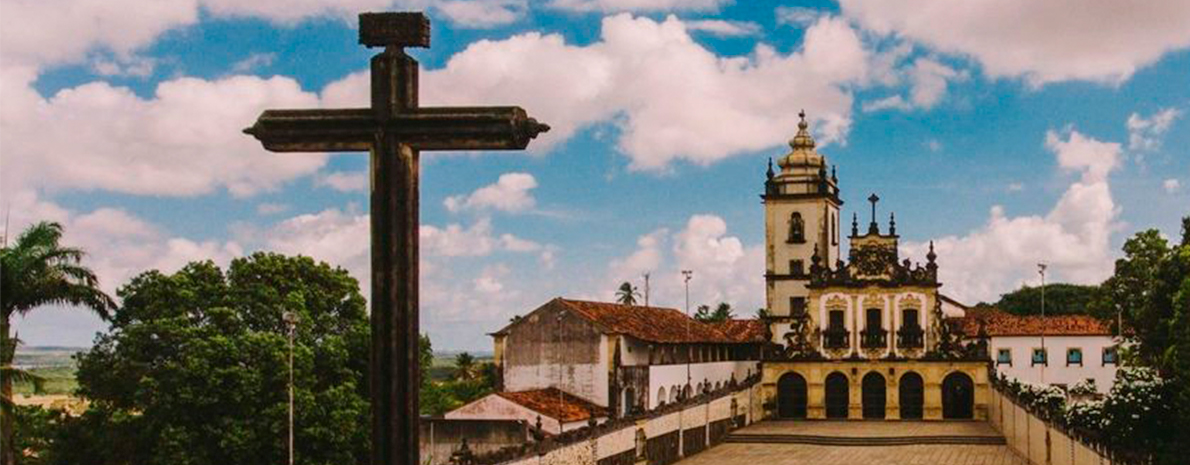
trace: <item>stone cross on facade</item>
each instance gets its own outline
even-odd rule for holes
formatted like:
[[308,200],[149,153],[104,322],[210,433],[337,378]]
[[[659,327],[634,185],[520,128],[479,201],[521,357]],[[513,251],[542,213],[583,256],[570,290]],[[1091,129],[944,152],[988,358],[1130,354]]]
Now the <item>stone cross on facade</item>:
[[429,47],[429,20],[423,13],[365,13],[360,15],[360,44],[385,50],[371,59],[371,104],[369,108],[345,109],[267,110],[246,132],[259,140],[267,150],[278,152],[370,152],[371,290],[371,347],[370,366],[372,423],[371,464],[376,465],[418,465],[419,388],[418,237],[419,228],[418,163],[420,150],[520,150],[549,126],[537,122],[518,107],[418,107],[418,63],[404,52],[404,47]]

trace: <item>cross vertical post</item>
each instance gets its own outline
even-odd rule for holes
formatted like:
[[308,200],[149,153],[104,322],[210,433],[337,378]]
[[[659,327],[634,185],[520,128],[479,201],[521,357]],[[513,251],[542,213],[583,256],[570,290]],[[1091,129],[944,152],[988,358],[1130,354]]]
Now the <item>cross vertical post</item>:
[[246,132],[259,140],[267,150],[279,152],[370,152],[371,310],[370,396],[372,413],[371,458],[372,465],[418,465],[419,429],[420,345],[418,294],[419,226],[419,154],[421,150],[522,150],[540,133],[550,128],[534,120],[520,107],[420,107],[418,100],[418,62],[405,53],[404,47],[429,47],[429,20],[421,13],[365,13],[360,15],[360,43],[386,49],[371,59],[371,100],[369,108],[296,110],[266,110]]

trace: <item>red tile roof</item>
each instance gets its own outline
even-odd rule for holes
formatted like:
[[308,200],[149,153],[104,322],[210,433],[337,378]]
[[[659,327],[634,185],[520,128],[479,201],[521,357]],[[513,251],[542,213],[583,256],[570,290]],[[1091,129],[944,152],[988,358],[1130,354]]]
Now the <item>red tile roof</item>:
[[560,390],[554,387],[516,392],[498,392],[497,395],[539,413],[543,416],[566,422],[582,421],[592,417],[606,417],[607,413],[605,409],[583,399]]
[[553,301],[590,321],[605,332],[628,335],[644,341],[658,343],[734,343],[738,342],[714,327],[700,322],[675,309],[669,308],[636,306],[613,303],[573,300],[558,298]]
[[1112,335],[1109,323],[1087,315],[1055,315],[1043,317],[1039,316],[1018,316],[993,308],[974,308],[966,311],[966,316],[957,319],[967,337],[975,337],[978,333],[980,321],[985,323],[985,330],[989,336],[1038,336],[1043,334],[1053,336]]
[[766,330],[765,325],[761,320],[755,319],[733,319],[711,324],[732,339],[739,342],[757,342],[762,343],[766,341],[765,336]]

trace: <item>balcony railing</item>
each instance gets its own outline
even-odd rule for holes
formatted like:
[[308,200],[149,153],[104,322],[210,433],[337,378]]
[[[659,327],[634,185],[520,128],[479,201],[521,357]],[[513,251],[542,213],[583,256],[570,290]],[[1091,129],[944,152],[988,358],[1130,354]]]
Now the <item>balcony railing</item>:
[[916,325],[909,326],[907,324],[897,331],[898,340],[897,347],[909,349],[914,348],[922,348],[924,332],[920,326]]
[[849,347],[849,336],[850,332],[846,329],[842,327],[829,327],[822,332],[824,339],[824,346],[828,349],[843,349]]
[[880,328],[875,329],[866,329],[860,332],[861,334],[861,347],[866,349],[871,348],[882,348],[887,347],[887,337],[888,331]]

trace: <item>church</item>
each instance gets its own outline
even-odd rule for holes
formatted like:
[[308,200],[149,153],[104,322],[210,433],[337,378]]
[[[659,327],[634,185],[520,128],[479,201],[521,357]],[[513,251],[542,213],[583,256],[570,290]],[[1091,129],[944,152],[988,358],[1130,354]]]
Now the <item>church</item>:
[[761,197],[765,208],[767,345],[762,355],[762,379],[767,413],[776,418],[841,419],[914,419],[985,418],[989,396],[987,355],[962,344],[954,321],[964,315],[963,307],[939,293],[938,266],[932,244],[925,265],[899,259],[895,217],[891,213],[883,229],[877,218],[878,196],[870,196],[870,222],[861,230],[857,214],[852,214],[847,257],[841,256],[840,199],[837,172],[817,150],[803,112],[798,132],[790,142],[791,151],[779,159],[777,173],[770,163]]

